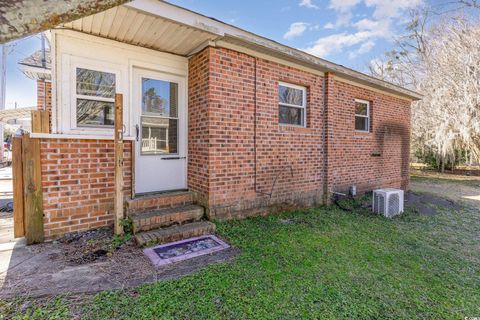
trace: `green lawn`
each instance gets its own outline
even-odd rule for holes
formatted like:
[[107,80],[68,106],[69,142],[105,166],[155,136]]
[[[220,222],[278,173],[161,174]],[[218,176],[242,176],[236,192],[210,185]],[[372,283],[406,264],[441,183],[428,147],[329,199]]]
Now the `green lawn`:
[[[242,251],[237,259],[230,263],[211,265],[196,273],[179,279],[144,285],[135,290],[100,293],[83,304],[68,298],[60,298],[41,303],[22,312],[25,319],[68,318],[73,310],[87,319],[310,319],[316,318],[329,319],[345,318],[352,319],[409,319],[416,318],[439,319],[461,319],[480,315],[480,221],[478,210],[444,211],[435,217],[426,217],[409,210],[399,218],[388,220],[364,211],[354,213],[344,212],[334,207],[329,207],[267,217],[221,223],[217,225],[219,234]],[[19,302],[14,302],[9,308],[18,308]]]

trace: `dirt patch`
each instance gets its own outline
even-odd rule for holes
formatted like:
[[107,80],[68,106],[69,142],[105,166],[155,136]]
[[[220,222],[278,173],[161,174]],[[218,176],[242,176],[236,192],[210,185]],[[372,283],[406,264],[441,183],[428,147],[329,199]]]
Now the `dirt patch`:
[[462,206],[454,202],[454,201],[442,198],[429,194],[423,194],[410,192],[405,194],[405,205],[411,206],[417,210],[420,214],[427,215],[437,215],[439,207],[447,209],[456,210],[461,210]]
[[456,203],[478,208],[480,205],[480,177],[474,176],[444,174],[436,172],[416,170],[412,172],[411,189],[414,193],[429,194],[437,197],[452,201]]
[[[56,241],[63,252],[62,254],[67,264],[72,265],[80,265],[88,263],[99,262],[105,261],[110,257],[122,246],[133,246],[134,244],[131,240],[124,242],[119,238],[114,238],[113,231],[109,228],[102,228],[100,229],[78,233],[70,234],[61,238]],[[119,239],[121,240],[114,241],[114,239]]]
[[102,229],[95,231],[68,236],[56,242],[15,248],[4,256],[10,261],[4,269],[0,271],[0,298],[7,298],[22,296],[38,297],[55,295],[67,293],[88,293],[111,289],[120,289],[132,287],[148,282],[179,277],[196,271],[212,263],[228,261],[234,258],[239,251],[233,248],[200,257],[161,267],[154,267],[148,258],[143,253],[141,249],[128,242],[117,246],[112,236],[112,230]]

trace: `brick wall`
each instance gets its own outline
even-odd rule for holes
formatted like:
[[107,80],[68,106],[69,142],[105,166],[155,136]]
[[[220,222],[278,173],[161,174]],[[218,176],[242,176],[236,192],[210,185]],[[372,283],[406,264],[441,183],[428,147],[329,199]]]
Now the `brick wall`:
[[[228,218],[263,212],[266,207],[279,204],[300,205],[313,205],[327,200],[332,191],[346,191],[350,185],[356,184],[361,192],[380,186],[408,187],[408,154],[410,119],[410,102],[401,99],[337,81],[332,73],[324,77],[237,52],[221,48],[207,48],[190,60],[189,92],[190,96],[189,115],[189,187],[200,193],[211,217]],[[305,86],[307,90],[307,128],[278,125],[278,85],[279,81]],[[357,133],[354,128],[355,98],[371,101],[372,129],[371,133]],[[380,157],[371,156],[380,152]]]
[[50,120],[49,119],[50,125],[50,130],[51,132],[52,108],[52,85],[50,81],[47,81],[37,80],[37,109],[40,110],[44,110],[48,111]]
[[[87,230],[104,226],[113,225],[114,169],[114,148],[113,141],[101,140],[46,139],[45,139],[41,139],[41,159],[42,181],[45,239],[51,239],[70,232]],[[124,149],[124,190],[126,197],[130,197],[131,193],[132,166],[131,155],[131,142],[126,141]]]
[[[342,82],[334,80],[329,89],[329,101],[328,112],[330,148],[328,158],[330,177],[329,181],[330,191],[347,191],[352,184],[356,184],[359,191],[367,191],[380,187],[394,187],[408,189],[409,185],[410,106],[410,102]],[[355,131],[354,120],[355,114],[354,103],[355,99],[362,99],[370,102],[370,110],[371,124],[369,133]]]
[[208,99],[209,69],[209,50],[204,50],[190,59],[189,63],[188,90],[188,168],[187,176],[189,189],[196,192],[199,202],[205,205],[208,205],[209,183],[209,164],[210,160],[209,153]]
[[[190,92],[189,121],[189,187],[200,192],[211,217],[226,218],[258,213],[267,207],[277,204],[310,205],[321,202],[323,191],[323,116],[323,78],[285,66],[225,49],[208,48],[190,60],[189,81]],[[307,128],[297,128],[278,125],[278,80],[307,86],[308,104],[313,106],[307,110]],[[191,159],[195,156],[193,147],[198,145],[198,137],[196,131],[197,123],[203,124],[202,132],[209,135],[203,138],[203,153],[208,162],[206,173],[202,178],[205,188],[198,189],[191,176],[198,166]],[[200,79],[203,85],[208,81],[203,98],[199,98]],[[202,120],[197,116],[200,106],[204,110]],[[200,70],[203,77],[198,76]],[[193,100],[199,103],[192,104]]]

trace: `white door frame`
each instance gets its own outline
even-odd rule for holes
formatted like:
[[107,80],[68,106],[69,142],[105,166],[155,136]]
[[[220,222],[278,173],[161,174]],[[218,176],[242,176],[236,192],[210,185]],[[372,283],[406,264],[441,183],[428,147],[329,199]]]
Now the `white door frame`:
[[[172,74],[157,70],[153,70],[140,67],[133,67],[132,70],[132,130],[133,135],[136,139],[136,126],[138,125],[140,130],[139,135],[139,141],[135,141],[135,187],[134,185],[135,194],[140,194],[181,190],[185,190],[189,187],[187,186],[188,142],[188,103],[187,96],[188,92],[187,83],[187,77],[183,75]],[[148,78],[168,81],[178,83],[178,143],[178,153],[167,155],[141,155],[141,124],[142,108],[141,104],[142,78]],[[145,177],[140,174],[140,170],[145,170],[155,175],[155,168],[141,168],[142,161],[142,157],[146,157],[151,159],[156,158],[155,163],[159,166],[165,165],[167,166],[175,161],[183,162],[182,171],[184,172],[178,173],[184,176],[175,183],[175,187],[167,188],[160,187],[156,189],[143,185],[146,181],[143,181]],[[168,158],[173,160],[161,160],[164,158]]]

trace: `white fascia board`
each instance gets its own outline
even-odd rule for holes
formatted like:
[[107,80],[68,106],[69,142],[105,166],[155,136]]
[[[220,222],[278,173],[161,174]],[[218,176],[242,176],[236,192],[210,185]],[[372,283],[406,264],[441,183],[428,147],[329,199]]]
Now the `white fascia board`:
[[230,26],[230,27],[224,23],[183,8],[161,1],[155,0],[136,0],[123,5],[152,15],[161,17],[172,21],[179,22],[186,25],[221,36],[222,36],[229,31],[234,32],[237,28]]

